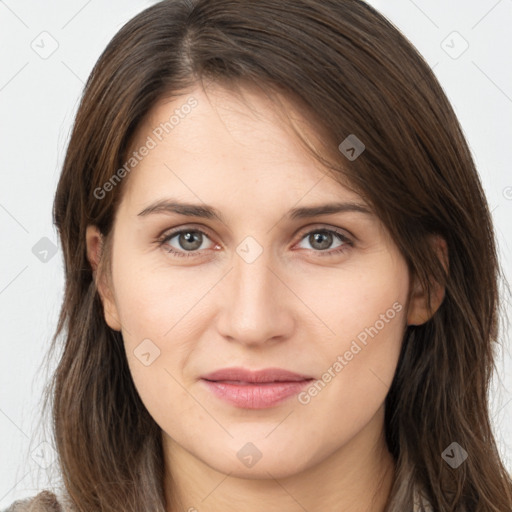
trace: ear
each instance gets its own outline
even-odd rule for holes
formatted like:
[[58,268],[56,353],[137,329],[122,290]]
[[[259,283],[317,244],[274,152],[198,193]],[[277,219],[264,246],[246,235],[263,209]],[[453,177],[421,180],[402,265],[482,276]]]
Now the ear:
[[121,325],[117,308],[113,295],[113,291],[108,284],[104,274],[98,278],[98,269],[100,265],[103,249],[103,236],[97,226],[89,225],[86,229],[86,235],[87,257],[90,264],[93,270],[93,278],[103,305],[105,321],[110,328],[117,331],[121,331]]
[[[407,318],[407,325],[420,325],[426,322],[431,318],[441,305],[445,295],[445,287],[434,281],[431,292],[431,311],[428,310],[428,299],[427,294],[419,282],[416,276],[412,282]],[[430,238],[431,242],[434,246],[437,254],[444,267],[446,272],[448,272],[448,253],[446,241],[441,236],[437,235]]]

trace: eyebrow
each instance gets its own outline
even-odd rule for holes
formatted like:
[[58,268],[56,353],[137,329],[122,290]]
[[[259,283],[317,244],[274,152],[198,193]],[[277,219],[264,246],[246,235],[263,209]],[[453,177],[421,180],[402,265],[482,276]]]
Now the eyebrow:
[[[180,202],[176,200],[168,199],[163,199],[155,201],[138,213],[138,216],[145,217],[151,214],[163,213],[167,214],[174,213],[185,216],[202,218],[216,220],[225,223],[223,216],[218,210],[211,206]],[[366,205],[354,202],[336,202],[316,206],[293,208],[286,214],[285,218],[292,220],[308,218],[317,216],[347,212],[356,212],[371,215],[374,213]]]

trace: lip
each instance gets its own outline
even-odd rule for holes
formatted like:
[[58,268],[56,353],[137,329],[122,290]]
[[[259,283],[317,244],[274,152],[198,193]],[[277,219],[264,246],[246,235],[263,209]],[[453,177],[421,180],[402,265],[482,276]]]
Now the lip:
[[261,409],[276,406],[288,398],[298,393],[315,378],[278,368],[270,368],[253,371],[242,368],[225,368],[208,374],[201,377],[201,381],[205,384],[208,390],[218,397],[237,407],[251,409]]

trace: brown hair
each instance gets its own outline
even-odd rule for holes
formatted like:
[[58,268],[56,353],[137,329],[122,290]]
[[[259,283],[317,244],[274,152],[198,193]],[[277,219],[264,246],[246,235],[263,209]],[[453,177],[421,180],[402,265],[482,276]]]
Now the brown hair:
[[[88,224],[99,226],[105,241],[100,272],[108,278],[112,226],[126,178],[100,200],[94,193],[124,165],[136,130],[158,99],[177,97],[190,87],[207,79],[231,84],[250,83],[293,99],[323,131],[326,153],[315,155],[341,183],[348,182],[373,206],[406,260],[412,274],[430,291],[435,281],[446,287],[443,303],[427,323],[407,327],[395,376],[386,399],[385,431],[388,447],[396,462],[396,475],[386,512],[412,510],[413,486],[421,486],[436,511],[499,512],[512,509],[512,481],[500,460],[489,417],[488,386],[495,367],[493,345],[499,335],[498,279],[500,275],[490,214],[472,157],[457,119],[433,72],[412,45],[388,20],[360,0],[165,0],[141,12],[118,31],[101,56],[90,75],[77,113],[54,203],[54,221],[61,239],[65,266],[65,296],[51,349],[62,332],[65,336],[62,354],[44,403],[52,403],[54,438],[65,488],[79,511],[165,511],[164,468],[160,429],[139,399],[128,368],[121,334],[108,327],[86,252],[85,231]],[[364,153],[351,162],[337,148],[351,133],[366,144]],[[449,466],[440,454],[455,441],[470,455],[456,470]],[[450,269],[446,273],[429,239],[438,234],[447,242]]]

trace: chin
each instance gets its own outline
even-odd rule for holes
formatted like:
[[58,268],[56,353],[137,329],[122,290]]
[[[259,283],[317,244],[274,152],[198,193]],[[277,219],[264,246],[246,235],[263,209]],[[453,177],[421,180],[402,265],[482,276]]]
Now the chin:
[[215,470],[234,477],[253,479],[287,478],[303,471],[314,465],[322,459],[322,455],[318,453],[310,453],[310,448],[306,454],[302,443],[292,443],[289,447],[282,444],[272,443],[269,439],[251,442],[247,441],[241,442],[236,439],[230,441],[230,446],[221,451],[211,451],[203,458],[200,453],[195,454]]

